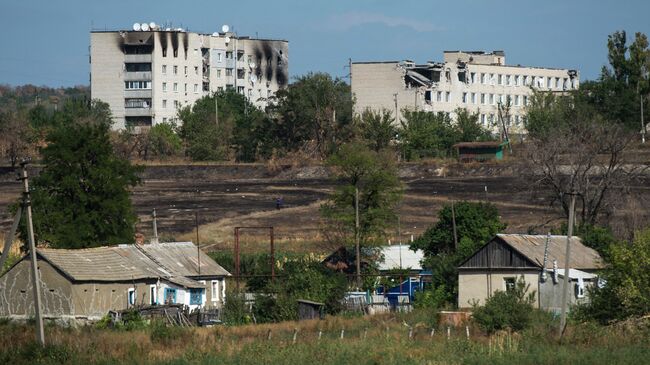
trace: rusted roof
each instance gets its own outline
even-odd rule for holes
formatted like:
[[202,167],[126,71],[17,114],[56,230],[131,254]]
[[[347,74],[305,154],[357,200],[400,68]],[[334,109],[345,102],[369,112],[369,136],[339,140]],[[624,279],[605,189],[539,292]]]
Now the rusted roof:
[[[543,262],[547,235],[500,234],[496,237],[541,267]],[[583,245],[579,237],[573,236],[571,239],[571,251],[569,265],[569,269],[596,269],[603,268],[604,264],[599,254],[593,249]],[[548,257],[546,267],[551,267],[554,260],[557,260],[557,264],[559,268],[564,268],[565,263],[565,259],[567,236],[551,235],[549,240],[548,249]]]
[[495,148],[499,147],[503,144],[502,143],[497,141],[486,141],[482,142],[461,142],[457,143],[452,146],[454,148]]
[[230,275],[227,271],[202,252],[200,252],[201,258],[201,275],[198,274],[197,266],[192,266],[192,261],[197,261],[197,251],[196,246],[189,242],[150,244],[144,246],[124,245],[71,250],[67,249],[40,248],[36,250],[40,256],[72,279],[78,281],[100,281],[104,282],[137,280],[142,279],[163,279],[187,287],[202,287],[204,286],[191,278],[199,279],[204,276],[226,276]]

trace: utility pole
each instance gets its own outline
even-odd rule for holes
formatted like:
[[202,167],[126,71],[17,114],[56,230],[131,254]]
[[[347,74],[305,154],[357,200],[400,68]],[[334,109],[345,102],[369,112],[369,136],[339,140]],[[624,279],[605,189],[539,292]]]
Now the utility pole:
[[565,256],[564,275],[563,285],[561,315],[559,331],[559,338],[561,339],[563,334],[566,323],[567,309],[567,302],[569,287],[570,258],[570,242],[573,231],[575,210],[575,206],[576,194],[571,192],[571,200],[570,204],[568,228],[567,240]]
[[[642,143],[645,144],[645,135],[646,131],[644,119],[644,113],[643,94],[642,96],[640,92],[639,93],[640,99],[640,103],[641,123],[641,133]],[[639,84],[637,82],[637,90],[639,91]]]
[[357,284],[357,288],[360,289],[361,287],[361,276],[360,255],[360,234],[359,229],[360,231],[359,216],[359,191],[357,186],[355,186],[355,234],[356,256],[356,264]]
[[453,235],[454,241],[454,245],[456,252],[458,249],[457,230],[456,226],[455,211],[454,203],[453,199],[451,205],[452,217]]
[[153,228],[153,234],[154,236],[152,241],[154,242],[152,243],[158,243],[159,241],[158,233],[157,228],[157,219],[156,210],[154,207],[153,212],[152,218]]
[[45,339],[42,312],[40,289],[40,279],[38,270],[36,246],[35,244],[33,227],[30,192],[26,167],[28,162],[24,160],[21,162],[22,170],[21,180],[23,181],[23,208],[26,212],[28,233],[29,249],[32,273],[35,317],[38,339],[42,347],[45,345]]
[[195,212],[195,221],[196,231],[197,251],[197,255],[198,271],[198,275],[201,275],[201,269],[200,254],[200,250],[199,231],[198,216],[198,212]]
[[398,110],[398,103],[397,96],[398,98],[398,93],[394,93],[393,95],[394,99],[395,113],[395,120],[398,121],[399,121]]
[[215,121],[217,129],[217,131],[219,126],[218,117],[218,93],[216,90],[214,94],[215,100]]

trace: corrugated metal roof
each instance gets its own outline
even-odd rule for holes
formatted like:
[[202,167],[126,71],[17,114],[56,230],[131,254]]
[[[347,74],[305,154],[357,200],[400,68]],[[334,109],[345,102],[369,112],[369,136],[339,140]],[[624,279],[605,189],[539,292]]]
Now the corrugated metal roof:
[[[63,272],[72,279],[78,281],[100,281],[104,282],[162,278],[186,287],[203,287],[203,285],[188,277],[198,277],[198,265],[192,266],[192,261],[197,262],[197,253],[196,246],[189,242],[152,244],[142,246],[130,245],[124,245],[71,250],[65,249],[38,248],[39,255]],[[228,272],[201,251],[201,276],[229,276]]]
[[[541,267],[544,259],[544,253],[547,235],[500,234],[496,237],[501,240]],[[570,269],[596,269],[604,267],[602,259],[596,251],[583,245],[579,237],[573,236],[571,239],[571,250],[569,266]],[[558,267],[562,268],[565,264],[565,259],[567,236],[551,235],[549,240],[548,251],[547,268],[552,266],[553,260],[557,260]]]
[[404,269],[409,268],[412,270],[422,270],[421,261],[424,257],[423,251],[419,250],[415,252],[411,250],[408,245],[393,245],[389,246],[381,247],[380,253],[384,259],[379,265],[379,270],[387,270],[403,268]]

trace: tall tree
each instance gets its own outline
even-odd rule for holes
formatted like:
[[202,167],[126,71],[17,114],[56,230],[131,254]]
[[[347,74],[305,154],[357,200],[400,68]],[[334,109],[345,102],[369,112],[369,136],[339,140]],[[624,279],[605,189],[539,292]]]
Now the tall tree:
[[129,188],[138,183],[137,170],[127,160],[117,157],[110,142],[109,134],[111,119],[107,104],[98,101],[94,101],[82,107],[83,103],[75,102],[66,105],[60,116],[62,123],[47,135],[47,147],[42,149],[43,171],[32,180],[33,193],[32,197],[34,221],[37,242],[59,248],[81,248],[133,242],[135,218],[129,195]]
[[634,135],[618,123],[613,123],[603,117],[597,109],[584,96],[585,90],[580,90],[568,95],[559,96],[548,93],[536,93],[531,99],[526,122],[530,135],[527,160],[522,170],[530,181],[531,188],[548,198],[550,204],[559,204],[568,216],[570,193],[579,194],[577,208],[579,213],[577,219],[578,224],[595,225],[602,214],[611,212],[619,200],[616,193],[623,191],[637,178],[643,169],[640,165],[629,164],[630,153],[629,148]]
[[453,122],[450,116],[444,113],[434,113],[423,111],[417,111],[403,110],[404,120],[401,121],[401,128],[399,132],[399,136],[402,152],[404,156],[407,160],[413,160],[426,157],[445,157],[451,154],[451,148],[453,144],[457,142],[457,134],[453,126]]
[[277,92],[275,103],[269,108],[274,124],[274,135],[278,142],[280,149],[287,151],[294,151],[302,148],[308,143],[313,143],[314,153],[323,158],[335,151],[338,146],[352,138],[352,98],[349,84],[338,78],[333,79],[330,75],[323,73],[310,73],[299,77],[287,88]]
[[373,151],[380,151],[390,146],[391,142],[396,136],[397,130],[394,124],[395,120],[392,116],[391,112],[385,109],[378,112],[367,109],[362,112],[361,115],[356,117],[356,123],[359,129],[360,136]]
[[[457,266],[476,250],[507,227],[501,221],[497,209],[493,204],[478,202],[459,202],[454,205],[453,213],[450,204],[446,204],[438,213],[438,222],[429,228],[411,244],[411,249],[415,250],[420,249],[424,251],[425,255],[424,267],[432,269],[432,280],[434,287],[443,287],[448,302],[455,303],[457,294]],[[457,246],[454,237],[454,219],[456,227]]]
[[345,144],[333,155],[329,158],[328,163],[334,170],[338,186],[328,201],[321,206],[321,214],[326,223],[324,233],[333,244],[337,246],[354,244],[355,230],[355,188],[359,189],[359,218],[360,226],[359,233],[361,245],[373,245],[380,241],[385,235],[385,230],[396,222],[395,208],[401,198],[402,189],[392,157],[385,152],[375,152],[360,144]]

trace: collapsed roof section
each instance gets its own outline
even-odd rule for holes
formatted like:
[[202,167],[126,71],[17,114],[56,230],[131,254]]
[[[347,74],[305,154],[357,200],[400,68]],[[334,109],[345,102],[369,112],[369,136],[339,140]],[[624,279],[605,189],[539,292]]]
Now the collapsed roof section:
[[428,88],[433,87],[436,83],[440,82],[441,74],[444,67],[443,63],[432,62],[422,65],[417,65],[412,62],[407,60],[400,63],[398,66],[404,70],[404,79],[406,87],[424,87]]

